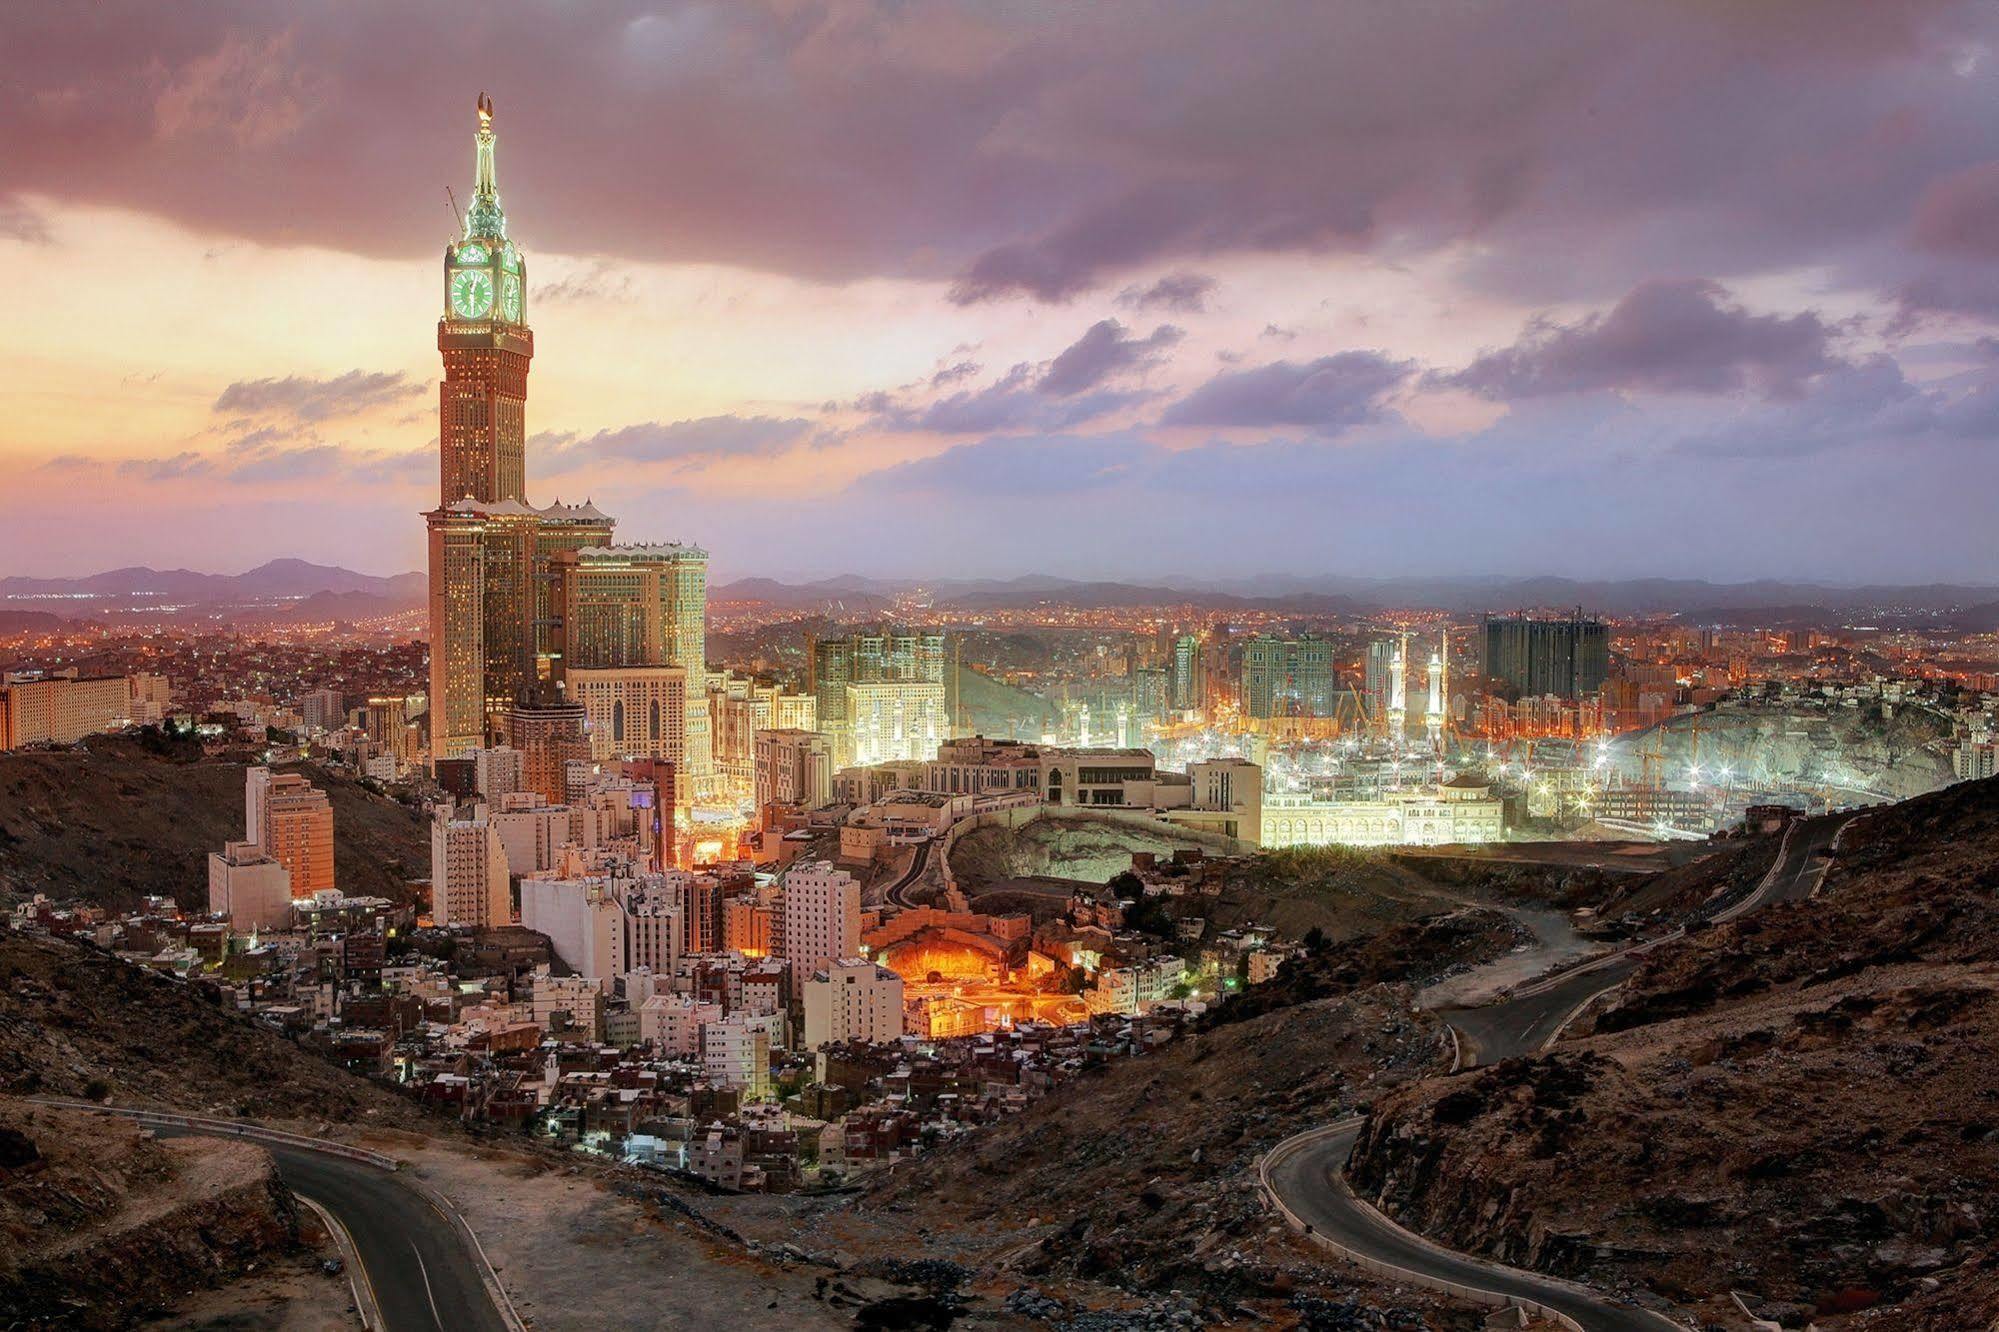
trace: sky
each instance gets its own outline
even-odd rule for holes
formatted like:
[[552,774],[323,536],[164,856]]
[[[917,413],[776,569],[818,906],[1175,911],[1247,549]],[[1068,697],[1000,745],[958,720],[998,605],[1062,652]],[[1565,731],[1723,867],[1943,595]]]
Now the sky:
[[1269,572],[1999,581],[1999,6],[1953,0],[1520,0],[820,3],[51,5],[0,0],[0,291],[0,574],[78,574],[132,563],[231,572],[286,555],[384,574],[422,567],[422,510],[434,504],[441,258],[472,182],[475,97],[494,98],[500,192],[529,273],[531,496],[591,500],[618,517],[621,540],[691,540],[712,551],[715,576],[1222,578]]

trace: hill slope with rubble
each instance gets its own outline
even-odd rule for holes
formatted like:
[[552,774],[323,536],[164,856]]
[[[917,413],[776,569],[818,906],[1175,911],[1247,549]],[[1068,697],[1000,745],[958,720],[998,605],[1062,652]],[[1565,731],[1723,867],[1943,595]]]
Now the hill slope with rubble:
[[265,1152],[248,1143],[195,1138],[155,1140],[131,1123],[0,1098],[0,1303],[16,1327],[117,1328],[165,1310],[191,1290],[235,1279],[294,1251],[300,1244],[300,1213]]
[[142,968],[86,943],[0,931],[0,1094],[96,1099],[222,1116],[244,1115],[273,1120],[319,1119],[342,1125],[421,1126],[427,1119],[412,1101],[334,1065],[253,1020],[213,1003],[216,991]]
[[[192,742],[129,735],[94,737],[76,748],[0,753],[0,906],[39,893],[117,908],[132,907],[145,895],[169,895],[187,907],[206,908],[208,854],[243,836],[245,763],[205,758]],[[428,831],[418,814],[337,771],[307,764],[280,767],[301,772],[328,794],[334,811],[336,883],[349,895],[375,895],[410,904],[410,881],[429,876]]]
[[1655,951],[1580,1036],[1548,1055],[1415,1085],[1388,1096],[1358,1142],[1350,1169],[1356,1188],[1401,1221],[1443,1243],[1546,1271],[1611,1284],[1634,1278],[1685,1304],[1716,1312],[1731,1289],[1784,1327],[1935,1330],[1988,1325],[1999,1311],[1999,1054],[1999,780],[1960,785],[1872,813],[1850,826],[1819,897],[1774,905]]

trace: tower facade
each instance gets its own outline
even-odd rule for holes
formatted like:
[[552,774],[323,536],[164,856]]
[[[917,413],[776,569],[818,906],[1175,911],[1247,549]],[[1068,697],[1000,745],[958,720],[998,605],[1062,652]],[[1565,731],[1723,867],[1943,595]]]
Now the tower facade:
[[443,308],[436,334],[444,371],[439,400],[440,489],[438,506],[425,515],[429,534],[430,746],[432,760],[457,757],[530,718],[562,717],[577,732],[561,742],[588,757],[588,714],[563,696],[570,660],[584,666],[672,665],[684,669],[685,766],[697,775],[709,765],[705,683],[706,554],[693,546],[612,547],[614,520],[590,503],[535,506],[526,497],[526,382],[535,344],[527,320],[526,263],[510,234],[497,187],[492,103],[482,92],[478,103],[474,193],[460,233],[445,246]]
[[491,101],[482,93],[479,99],[474,198],[464,220],[462,236],[446,246],[444,258],[444,313],[437,329],[445,376],[440,386],[441,504],[468,498],[489,503],[506,500],[525,502],[525,412],[529,366],[533,355],[533,334],[526,321],[526,275],[524,258],[509,236],[497,186]]

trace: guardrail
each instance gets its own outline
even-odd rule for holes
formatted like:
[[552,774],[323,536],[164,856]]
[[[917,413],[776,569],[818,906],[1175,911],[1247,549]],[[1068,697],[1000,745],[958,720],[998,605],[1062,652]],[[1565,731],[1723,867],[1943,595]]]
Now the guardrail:
[[310,1137],[253,1123],[130,1108],[108,1106],[95,1103],[52,1098],[36,1097],[35,1102],[64,1109],[124,1118],[152,1126],[196,1129],[222,1136],[243,1137],[347,1159],[390,1172],[398,1171],[399,1163],[392,1157],[342,1143]]
[[315,1138],[254,1123],[106,1105],[48,1097],[32,1097],[34,1102],[63,1109],[129,1119],[148,1126],[181,1128],[221,1136],[244,1138],[348,1160],[399,1175],[402,1182],[434,1207],[460,1234],[478,1258],[481,1282],[512,1332],[527,1332],[527,1325],[516,1309],[475,1232],[447,1195],[403,1169],[394,1157],[333,1141]]
[[1364,1121],[1355,1116],[1284,1140],[1258,1159],[1257,1168],[1260,1190],[1289,1227],[1366,1271],[1489,1307],[1518,1309],[1552,1321],[1568,1332],[1588,1332],[1577,1320],[1531,1298],[1450,1281],[1370,1257],[1310,1227],[1287,1206],[1271,1184],[1270,1171],[1273,1165],[1318,1139],[1357,1127]]

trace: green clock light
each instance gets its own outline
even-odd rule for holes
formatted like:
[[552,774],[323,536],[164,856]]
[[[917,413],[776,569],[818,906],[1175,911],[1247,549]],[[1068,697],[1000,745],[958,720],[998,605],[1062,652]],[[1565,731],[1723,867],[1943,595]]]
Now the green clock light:
[[508,321],[517,323],[521,320],[522,306],[522,284],[518,276],[510,273],[502,275],[500,286],[500,309],[503,316]]
[[464,269],[456,272],[452,277],[449,290],[451,306],[454,313],[461,318],[482,318],[492,310],[494,298],[494,287],[491,274],[483,269]]

